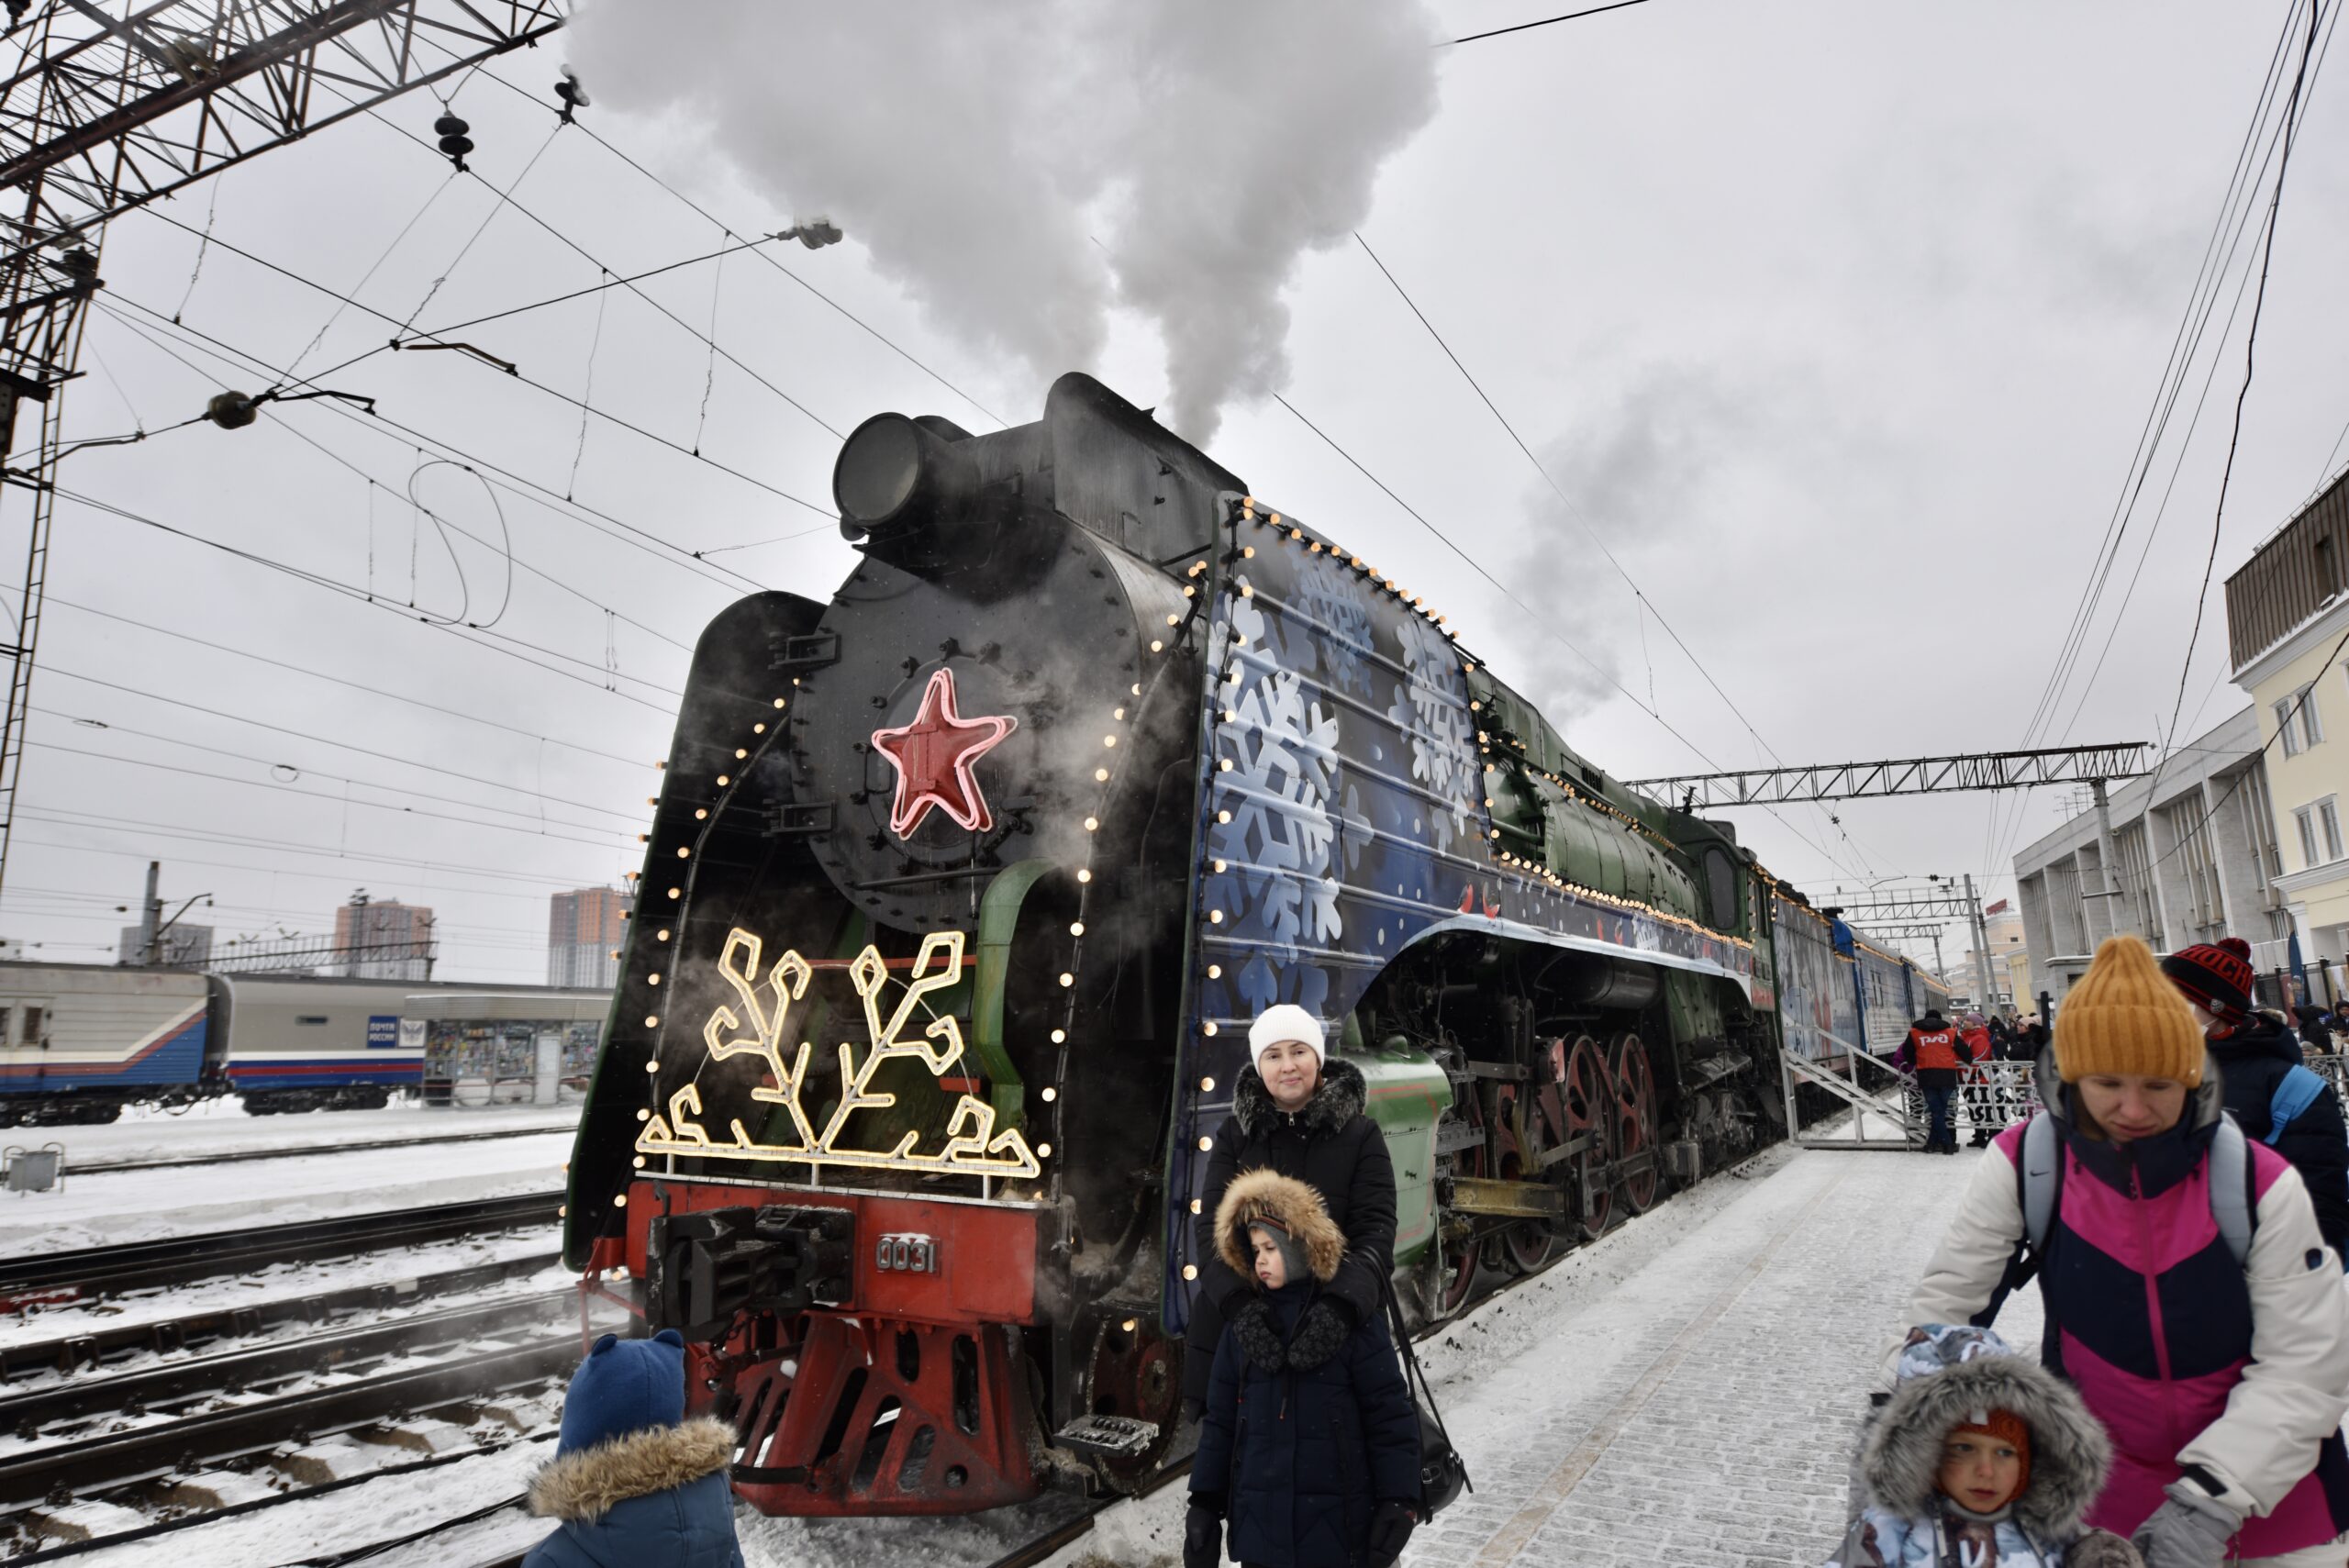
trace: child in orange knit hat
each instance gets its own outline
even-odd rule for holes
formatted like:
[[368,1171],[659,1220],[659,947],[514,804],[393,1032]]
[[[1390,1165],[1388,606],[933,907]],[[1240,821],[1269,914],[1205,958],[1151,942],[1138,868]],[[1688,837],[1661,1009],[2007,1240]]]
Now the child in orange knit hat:
[[2110,1451],[2102,1429],[2066,1384],[2009,1348],[1993,1331],[1965,1326],[1931,1325],[1912,1329],[1899,1357],[1897,1387],[1867,1434],[1859,1473],[1866,1498],[1830,1568],[1939,1568],[1954,1562],[1972,1568],[2143,1568],[2136,1550],[2114,1534],[2084,1527],[2083,1517],[2103,1484]]

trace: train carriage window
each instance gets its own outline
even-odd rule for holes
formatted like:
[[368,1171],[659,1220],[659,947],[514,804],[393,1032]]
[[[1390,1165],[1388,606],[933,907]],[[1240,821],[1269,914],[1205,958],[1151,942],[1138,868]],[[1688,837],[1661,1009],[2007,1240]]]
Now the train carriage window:
[[0,1047],[5,1047],[11,1039],[10,1029],[13,1019],[14,1005],[0,1005]]
[[46,1013],[44,1006],[27,1004],[21,1007],[22,1029],[21,1044],[34,1046],[41,1043]]
[[1734,865],[1726,852],[1719,849],[1709,849],[1706,855],[1706,869],[1713,927],[1725,931],[1735,932],[1740,927],[1737,881]]

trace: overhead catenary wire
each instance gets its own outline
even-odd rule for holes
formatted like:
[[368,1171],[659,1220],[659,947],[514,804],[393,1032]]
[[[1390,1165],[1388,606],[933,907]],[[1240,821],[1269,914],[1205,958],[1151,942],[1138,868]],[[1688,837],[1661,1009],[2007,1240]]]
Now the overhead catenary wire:
[[[2087,581],[2019,743],[2028,747],[2052,725],[2082,652],[2127,532],[2210,318],[2225,272],[2232,270],[2269,161],[2276,154],[2284,126],[2271,115],[2282,92],[2290,43],[2298,32],[2298,4],[2286,12],[2183,312],[2129,463],[2090,565]],[[2005,858],[2022,825],[2029,802],[2021,797],[2012,803],[1994,802],[1988,816],[1985,856],[1995,863]],[[2125,593],[2114,620],[2126,612],[2130,595]],[[2084,708],[2087,690],[2084,686],[2075,717]]]
[[2175,736],[2208,597],[2208,591],[2223,528],[2226,502],[2240,441],[2243,412],[2255,372],[2255,351],[2280,213],[2280,201],[2288,172],[2311,58],[2317,46],[2321,6],[2312,2],[2300,62],[2285,110],[2282,146],[2266,221],[2257,288],[2245,339],[2243,373],[2233,411],[2232,423],[2216,504],[2210,545],[2195,603],[2195,611],[2172,713],[2170,733]]
[[[602,676],[609,673],[602,665],[497,631],[480,631],[418,616],[354,585],[263,554],[199,535],[122,506],[60,486],[53,492],[59,498],[202,546],[304,582],[410,622],[507,655],[548,673],[607,690]],[[592,680],[529,658],[523,649],[568,663],[598,670],[598,679]],[[628,681],[673,698],[682,694],[640,676],[623,676]],[[671,710],[629,693],[614,690],[611,695],[661,713]]]
[[[420,880],[411,875],[403,875],[404,891],[528,901],[544,909],[549,886],[558,890],[581,884],[581,878],[551,876],[510,879],[518,883],[527,880],[544,884],[529,893],[515,893],[494,887],[465,887]],[[246,873],[262,876],[347,884],[349,870],[305,871],[291,867],[256,866],[250,861],[223,862],[174,853],[171,858],[172,865]],[[114,849],[104,845],[29,838],[23,841],[45,850],[145,862],[156,858],[149,849]],[[52,821],[51,826],[74,828],[84,831],[172,835],[165,826],[136,824],[116,828]],[[328,850],[325,858],[337,862],[374,863],[367,858]],[[13,885],[0,900],[14,895]]]
[[[50,593],[45,595],[46,604],[100,617],[126,626],[370,695],[502,731],[545,745],[555,745],[586,755],[633,767],[642,766],[642,760],[593,748],[561,737],[543,735],[514,725],[325,673],[317,669],[169,628],[149,620],[117,615]],[[0,595],[14,591],[0,584]]]
[[1619,10],[1646,3],[1646,0],[1613,0],[1610,3],[1526,22],[1487,30],[1448,40],[1451,45],[1464,44],[1547,27],[1559,23]]
[[[845,439],[844,434],[817,414],[803,402],[723,348],[644,291],[629,283],[622,285],[660,314],[838,439]],[[486,177],[469,168],[465,171],[498,195],[500,201],[608,276],[614,271],[562,230],[489,182]],[[437,158],[440,155],[429,143],[377,111],[370,110],[370,116],[403,139]],[[568,128],[563,122],[558,122],[557,132]]]
[[[543,803],[548,799],[540,791],[519,791],[517,786],[495,785],[506,793],[528,793],[542,803],[530,811],[401,785],[329,773],[311,766],[262,756],[139,728],[116,719],[72,713],[35,703],[30,711],[109,736],[128,736],[217,756],[305,778],[321,778],[330,782],[523,819],[539,827],[552,826],[576,828],[585,831],[626,835],[625,829],[544,816]],[[636,819],[640,814],[591,807],[607,815]],[[294,780],[273,780],[282,784]]]
[[[516,371],[507,373],[511,380],[577,408],[634,435],[771,495],[824,517],[837,518],[829,509],[706,455],[696,455],[691,449],[608,411],[594,407],[552,386]],[[214,245],[275,274],[332,297],[344,298],[327,285],[247,250],[216,238]],[[388,324],[405,328],[395,318],[353,299],[348,301],[352,306]],[[175,227],[188,227],[151,206],[140,210]],[[300,378],[287,382],[289,385],[306,384],[311,378]]]
[[[481,472],[503,479],[507,494],[529,500],[557,516],[585,526],[713,584],[740,589],[761,590],[765,584],[724,566],[700,571],[691,551],[662,536],[584,503],[562,501],[551,486],[534,481],[452,442],[377,411],[363,416],[331,401],[309,406],[384,437],[388,432],[465,462]],[[287,373],[264,359],[191,327],[171,327],[150,307],[111,289],[95,302],[103,314],[185,365],[188,361],[158,341],[155,334],[183,333],[198,340],[173,339],[193,351],[207,353],[224,363],[286,379]],[[152,333],[108,307],[111,301],[125,305],[150,318]]]
[[[20,806],[18,817],[77,830],[134,833],[253,851],[273,851],[351,863],[375,864],[482,877],[491,881],[562,890],[580,884],[579,876],[521,872],[511,868],[489,868],[351,850],[345,847],[248,835],[227,834],[181,825],[79,811],[55,806]],[[273,868],[230,862],[228,867],[268,873]],[[103,851],[103,847],[69,844],[46,847]],[[137,859],[152,859],[151,854],[140,853]]]
[[[927,363],[810,283],[759,244],[746,244],[752,254],[997,426],[1008,428],[1009,422]],[[575,121],[576,129],[616,159],[731,238],[739,238],[734,229],[583,121]],[[487,77],[542,110],[559,113],[540,96],[492,72]]]
[[[582,838],[544,828],[490,822],[440,811],[301,789],[289,784],[223,773],[149,759],[143,759],[70,746],[59,742],[36,740],[28,743],[33,749],[50,754],[74,755],[101,761],[113,765],[137,767],[166,772],[177,775],[268,790],[340,806],[426,818],[496,831],[524,834],[540,839],[604,847],[605,840]],[[625,847],[616,840],[610,847]]]
[[[1512,590],[1368,469],[1347,450],[1290,403],[1285,395],[1275,392],[1273,397],[1297,419],[1500,594],[1523,612],[1531,622],[1585,663],[1705,763],[1720,772],[1721,765],[1621,684],[1617,677],[1559,631],[1551,617],[1537,613]],[[1831,865],[1838,864],[1832,852],[1780,817],[1780,822]],[[1775,817],[1779,816],[1775,807],[1767,807]]]
[[520,795],[535,795],[550,803],[635,821],[642,815],[636,809],[619,809],[553,795],[505,781],[464,773],[441,763],[430,762],[318,735],[313,730],[288,726],[165,695],[150,688],[128,684],[52,665],[47,671],[64,678],[221,719],[278,733],[320,745]]
[[[1653,617],[1765,753],[1784,766],[1784,759],[1765,740],[1689,647],[1558,483],[1396,276],[1359,231],[1352,236],[1397,296],[1469,386],[1564,509],[1631,590],[1642,613]],[[1843,835],[1865,867],[1866,856],[1847,833]],[[1820,812],[1841,829],[1841,818]],[[1822,849],[1831,863],[1837,863],[1833,854]]]

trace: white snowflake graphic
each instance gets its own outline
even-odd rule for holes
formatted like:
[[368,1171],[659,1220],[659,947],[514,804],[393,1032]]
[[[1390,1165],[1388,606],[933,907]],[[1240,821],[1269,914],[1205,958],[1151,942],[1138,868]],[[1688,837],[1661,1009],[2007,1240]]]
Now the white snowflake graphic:
[[1434,814],[1428,827],[1439,851],[1450,851],[1454,837],[1465,836],[1482,795],[1473,719],[1467,707],[1457,652],[1441,630],[1419,617],[1407,617],[1399,624],[1402,662],[1409,676],[1397,684],[1388,717],[1410,740],[1412,777],[1450,806]]

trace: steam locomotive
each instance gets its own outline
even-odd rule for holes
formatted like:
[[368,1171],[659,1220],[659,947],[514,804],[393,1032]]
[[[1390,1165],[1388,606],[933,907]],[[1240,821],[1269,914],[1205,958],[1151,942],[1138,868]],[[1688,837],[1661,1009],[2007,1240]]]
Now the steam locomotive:
[[847,438],[833,476],[842,530],[863,559],[828,602],[770,591],[727,608],[699,639],[651,829],[620,982],[570,1169],[565,1253],[585,1285],[685,1336],[694,1404],[738,1427],[737,1490],[771,1514],[918,1514],[980,1510],[1062,1485],[1131,1488],[1159,1465],[1174,1433],[1202,1180],[1259,1009],[1294,1001],[1326,1021],[1332,1047],[1362,1069],[1397,1174],[1397,1283],[1430,1318],[1779,1137],[1804,1109],[1780,1087],[1780,1052],[1831,1057],[1865,1044],[1869,992],[1923,1009],[1925,977],[1852,940],[1757,864],[1729,828],[1649,801],[1583,758],[1397,580],[1295,517],[1085,375],[1057,381],[1039,422],[976,437],[937,417],[876,416]]

